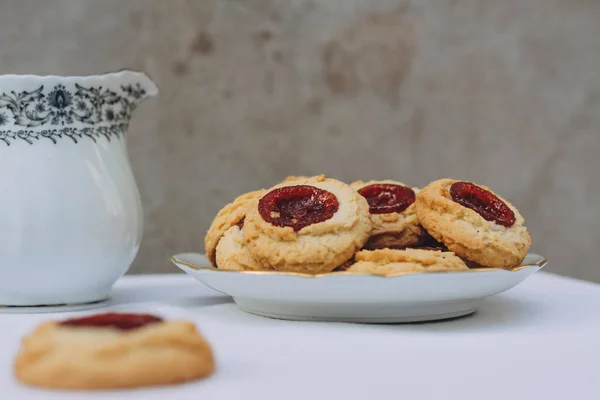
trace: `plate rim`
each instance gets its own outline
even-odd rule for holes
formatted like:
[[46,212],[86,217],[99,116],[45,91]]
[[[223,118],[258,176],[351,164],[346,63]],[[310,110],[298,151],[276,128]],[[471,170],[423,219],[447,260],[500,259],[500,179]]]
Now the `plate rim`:
[[482,272],[494,272],[511,273],[530,268],[536,268],[540,270],[546,266],[548,262],[548,258],[536,253],[528,253],[528,255],[539,257],[538,261],[533,263],[523,264],[508,269],[489,267],[480,267],[457,271],[410,271],[382,274],[360,272],[342,271],[333,271],[328,273],[314,274],[295,272],[267,271],[238,271],[217,269],[211,265],[201,267],[192,265],[182,260],[181,257],[192,254],[207,257],[203,254],[194,252],[177,253],[169,258],[171,262],[181,269],[186,268],[193,271],[209,271],[213,273],[224,273],[244,275],[267,276],[280,276],[295,277],[311,279],[317,279],[329,277],[348,276],[370,276],[382,278],[391,278],[405,276],[447,274],[468,274]]

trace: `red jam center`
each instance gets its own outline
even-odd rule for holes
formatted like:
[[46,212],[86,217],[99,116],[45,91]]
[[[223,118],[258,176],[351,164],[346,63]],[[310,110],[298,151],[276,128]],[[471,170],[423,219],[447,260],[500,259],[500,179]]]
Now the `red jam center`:
[[296,232],[309,225],[325,221],[333,217],[339,206],[339,202],[334,194],[316,187],[307,185],[297,185],[295,186],[287,186],[275,189],[271,191],[261,198],[258,205],[259,212],[263,219],[275,226],[284,227],[288,226],[293,228]]
[[515,221],[515,217],[514,213],[505,203],[492,193],[470,182],[454,182],[450,188],[450,195],[455,202],[473,210],[486,220],[496,223],[505,227],[511,227]]
[[371,214],[383,214],[395,212],[400,213],[407,209],[415,200],[415,192],[410,188],[405,186],[393,184],[371,184],[373,185],[366,186],[357,191],[366,199],[369,205]]
[[69,319],[61,322],[59,325],[73,327],[110,327],[122,330],[130,330],[135,329],[154,323],[162,322],[163,319],[152,315],[146,314],[120,313],[104,313],[86,317]]

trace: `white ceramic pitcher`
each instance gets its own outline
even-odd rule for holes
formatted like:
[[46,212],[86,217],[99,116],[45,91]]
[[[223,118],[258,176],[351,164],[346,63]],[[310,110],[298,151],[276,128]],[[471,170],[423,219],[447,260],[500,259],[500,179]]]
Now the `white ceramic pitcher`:
[[91,303],[107,298],[112,286],[129,268],[138,251],[142,234],[142,211],[138,190],[129,164],[125,137],[132,113],[138,104],[146,98],[158,94],[155,84],[142,72],[120,71],[102,75],[73,77],[19,75],[0,75],[0,306],[35,306]]

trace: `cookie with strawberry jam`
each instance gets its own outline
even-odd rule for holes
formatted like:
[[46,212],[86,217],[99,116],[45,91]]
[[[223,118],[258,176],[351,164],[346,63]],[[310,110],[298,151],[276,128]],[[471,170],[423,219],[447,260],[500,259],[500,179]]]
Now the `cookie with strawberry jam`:
[[368,201],[370,217],[372,224],[372,230],[368,241],[363,248],[367,249],[394,248],[403,248],[417,246],[424,242],[428,237],[427,233],[418,221],[414,203],[418,189],[409,187],[403,183],[391,180],[383,180],[367,182],[359,181],[350,184],[355,190]]
[[62,389],[114,389],[173,384],[202,378],[212,374],[215,364],[211,348],[192,322],[184,321],[168,321],[156,315],[124,313],[103,313],[58,321],[45,322],[24,338],[14,364],[15,375],[20,382],[34,386]]
[[253,258],[265,266],[279,271],[308,273],[313,274],[330,272],[350,259],[367,241],[371,228],[368,202],[348,185],[335,179],[327,179],[323,175],[306,179],[284,182],[269,189],[247,213],[244,224],[244,241]]
[[415,203],[417,216],[420,222],[432,237],[462,258],[482,266],[504,268],[518,266],[525,257],[531,244],[530,234],[524,224],[524,218],[514,206],[487,187],[470,182],[450,179],[440,179],[429,184],[417,194]]

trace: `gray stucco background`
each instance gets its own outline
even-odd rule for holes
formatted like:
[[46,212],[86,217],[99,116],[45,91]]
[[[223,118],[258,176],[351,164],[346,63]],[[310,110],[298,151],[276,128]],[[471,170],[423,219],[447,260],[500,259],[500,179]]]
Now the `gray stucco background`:
[[532,250],[548,256],[550,271],[600,282],[600,157],[600,2],[595,0],[369,0],[170,0],[0,0],[0,73],[90,74],[125,68],[144,70],[159,84],[160,96],[144,104],[133,118],[128,148],[145,207],[145,237],[131,273],[176,272],[167,260],[174,252],[203,250],[204,233],[218,209],[240,193],[273,184],[288,174],[326,174],[344,180],[388,178],[419,186],[439,177],[453,177],[487,184],[514,203],[523,213],[533,238]]

